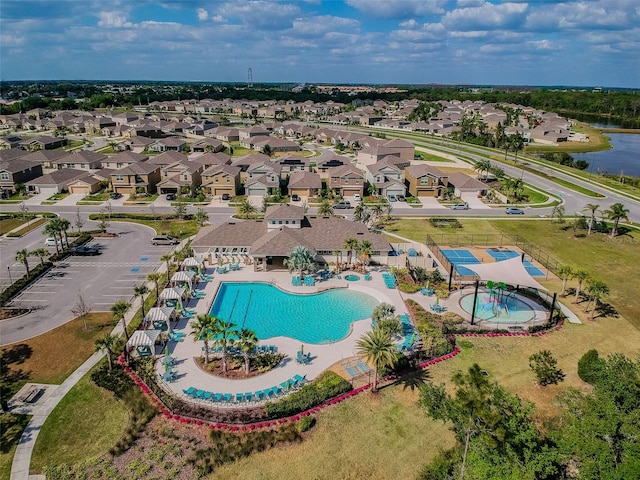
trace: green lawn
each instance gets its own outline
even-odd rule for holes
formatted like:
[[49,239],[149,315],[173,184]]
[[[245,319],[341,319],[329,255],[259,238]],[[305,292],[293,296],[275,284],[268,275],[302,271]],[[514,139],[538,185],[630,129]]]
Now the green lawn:
[[5,218],[0,220],[0,235],[3,235],[16,228],[26,223],[28,220],[23,219],[15,217]]
[[78,462],[82,460],[90,460],[106,454],[122,435],[129,422],[129,413],[124,403],[115,399],[112,394],[93,385],[88,373],[62,400],[47,419],[37,439],[31,461],[31,472],[40,472],[44,466]]
[[21,435],[31,418],[31,415],[14,415],[8,414],[2,417],[2,427],[0,428],[2,447],[0,450],[0,480],[9,480],[10,476],[14,453]]
[[163,220],[151,220],[129,219],[113,219],[112,222],[124,222],[135,223],[148,226],[154,229],[159,234],[167,234],[182,239],[194,235],[198,232],[199,228],[198,224],[192,220],[177,220],[173,219],[169,221]]

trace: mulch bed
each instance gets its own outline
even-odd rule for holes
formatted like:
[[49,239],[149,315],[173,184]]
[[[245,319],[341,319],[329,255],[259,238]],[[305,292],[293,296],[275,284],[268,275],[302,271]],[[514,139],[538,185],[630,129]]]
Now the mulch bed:
[[16,308],[0,308],[0,321],[12,318],[23,315],[29,313],[30,309]]
[[227,372],[223,374],[222,367],[222,361],[218,359],[210,359],[209,364],[205,369],[203,357],[194,357],[196,364],[205,372],[214,376],[229,379],[239,380],[251,378],[267,372],[259,372],[255,367],[251,366],[249,373],[245,373],[243,363],[239,365],[237,363],[227,360]]

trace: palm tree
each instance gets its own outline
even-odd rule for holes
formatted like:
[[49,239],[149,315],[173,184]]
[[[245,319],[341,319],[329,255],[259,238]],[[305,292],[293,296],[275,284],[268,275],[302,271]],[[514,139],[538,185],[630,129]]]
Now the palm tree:
[[195,338],[197,340],[203,340],[204,344],[204,355],[205,365],[209,365],[209,343],[214,337],[214,327],[216,318],[207,314],[205,315],[198,315],[196,320],[190,323],[192,329],[191,333]]
[[556,273],[558,277],[562,280],[562,290],[560,293],[563,297],[565,294],[568,280],[573,277],[574,269],[569,265],[563,265],[559,267]]
[[364,203],[362,202],[355,207],[353,217],[354,221],[359,222],[365,223],[365,224],[369,221],[371,217],[371,213]]
[[383,208],[381,204],[377,203],[371,206],[371,219],[374,224],[380,219],[383,213]]
[[372,246],[371,242],[367,240],[363,240],[360,244],[360,249],[361,257],[366,268],[367,265],[368,267],[369,260],[373,253]]
[[588,231],[587,235],[589,236],[590,235],[595,224],[596,219],[595,218],[595,214],[599,207],[599,205],[595,204],[588,203],[583,207],[582,211],[590,211],[591,213],[590,219],[588,227]]
[[147,275],[147,280],[154,283],[155,287],[156,301],[158,300],[159,296],[159,284],[163,276],[161,273],[157,272],[152,272]]
[[229,345],[234,343],[233,342],[230,337],[235,334],[237,334],[237,330],[235,330],[236,325],[234,323],[225,321],[216,317],[212,317],[214,318],[213,332],[215,336],[215,342],[222,347],[222,373],[227,373],[227,349]]
[[332,204],[327,200],[325,198],[320,204],[317,211],[317,214],[323,216],[333,216],[334,213]]
[[336,256],[336,268],[338,269],[339,266],[341,262],[342,255],[342,251],[340,250],[334,250],[333,254]]
[[578,285],[576,288],[576,292],[574,301],[577,305],[582,286],[584,281],[588,279],[590,275],[589,272],[583,269],[578,269],[573,272],[573,278],[578,279]]
[[604,211],[603,213],[608,219],[614,221],[611,236],[613,238],[616,236],[618,227],[620,220],[624,220],[629,221],[628,214],[629,214],[629,210],[625,208],[622,203],[614,203],[610,209]]
[[141,304],[142,316],[143,320],[146,315],[145,310],[145,301],[144,296],[150,292],[148,288],[145,284],[141,284],[143,285],[135,286],[134,289],[134,296],[135,298],[140,297],[141,299]]
[[377,392],[378,370],[386,366],[392,366],[396,360],[398,352],[396,345],[392,341],[390,337],[381,329],[374,328],[374,329],[364,334],[356,343],[356,348],[358,354],[374,365],[374,378],[372,392]]
[[130,307],[130,303],[122,300],[118,300],[115,304],[111,306],[110,310],[113,316],[116,321],[122,320],[123,327],[125,335],[127,341],[129,340],[129,336],[125,319],[125,315]]
[[[481,160],[477,162],[476,162],[474,170],[478,172],[478,178],[481,178],[483,172],[488,172],[490,167],[491,167],[491,163],[490,161],[485,159],[486,160]],[[485,179],[486,181],[486,176]]]
[[347,264],[351,266],[352,256],[353,250],[354,250],[358,248],[358,241],[353,238],[349,238],[344,241],[344,247],[347,251]]
[[287,259],[284,260],[283,264],[291,271],[299,270],[301,275],[304,270],[308,270],[312,271],[315,270],[315,261],[313,256],[307,247],[299,245],[292,250]]
[[249,353],[254,350],[255,347],[258,342],[258,339],[255,333],[251,330],[246,328],[242,328],[238,335],[238,342],[240,349],[244,358],[245,364],[245,373],[249,373],[250,369],[250,358]]
[[160,260],[166,263],[167,270],[166,271],[166,282],[170,281],[169,280],[170,270],[170,263],[173,257],[173,254],[169,253],[165,254],[160,257]]
[[246,198],[241,200],[237,208],[237,213],[239,217],[244,218],[248,218],[252,215],[254,215],[257,211],[256,207]]
[[594,301],[594,305],[589,318],[593,319],[599,302],[602,297],[609,294],[610,290],[608,286],[603,282],[599,280],[591,279],[588,284],[587,289],[590,296],[590,299],[587,305],[587,310],[592,300]]
[[43,259],[49,256],[49,252],[47,249],[43,248],[39,248],[35,250],[30,252],[29,255],[38,257],[40,260],[41,265],[44,265],[44,261]]
[[59,232],[56,225],[53,221],[53,219],[48,222],[46,226],[44,227],[43,232],[46,236],[54,238],[56,240],[55,243],[56,253],[58,254],[60,251],[58,241],[58,234]]
[[26,269],[27,277],[31,276],[30,275],[29,263],[28,262],[29,253],[27,249],[22,249],[18,251],[17,251],[15,256],[15,260],[19,262],[23,262],[24,265]]
[[108,334],[103,337],[96,339],[94,343],[95,349],[97,351],[105,351],[107,356],[109,372],[112,370],[112,353],[114,348],[118,341],[118,337],[114,335]]
[[386,214],[387,218],[387,220],[391,220],[391,216],[393,209],[393,204],[392,206],[391,202],[387,202],[384,206],[384,210]]
[[509,141],[509,146],[515,153],[514,159],[514,163],[517,163],[517,157],[518,151],[522,150],[524,146],[524,138],[520,132],[518,132],[510,136]]
[[64,218],[61,217],[57,219],[57,223],[59,230],[60,228],[61,236],[61,240],[63,235],[64,237],[64,241],[67,249],[69,245],[67,234],[68,229],[69,231],[70,225],[70,221]]
[[193,218],[196,223],[201,227],[207,222],[209,218],[207,213],[201,208],[198,208]]

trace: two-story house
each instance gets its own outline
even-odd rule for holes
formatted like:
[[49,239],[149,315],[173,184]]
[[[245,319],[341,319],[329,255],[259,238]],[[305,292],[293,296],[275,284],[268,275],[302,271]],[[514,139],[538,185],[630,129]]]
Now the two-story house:
[[274,194],[280,190],[281,180],[280,172],[282,167],[277,163],[269,161],[256,163],[249,166],[245,172],[240,175],[245,178],[245,191],[248,196],[264,196]]
[[4,160],[0,161],[0,197],[4,198],[11,195],[16,192],[15,184],[24,184],[29,181],[41,176],[43,172],[42,165],[36,162],[25,160],[21,157],[10,160]]
[[403,169],[396,163],[387,159],[371,165],[367,165],[366,178],[369,183],[375,187],[376,194],[386,197],[393,195],[406,195],[406,189],[403,177]]
[[289,176],[288,187],[288,195],[297,195],[303,197],[317,197],[322,187],[322,181],[319,174],[307,171],[295,171]]
[[85,150],[83,151],[79,151],[67,156],[61,158],[51,163],[59,169],[66,168],[89,171],[95,170],[101,168],[103,161],[107,159],[106,155],[93,152],[91,151]]
[[138,192],[143,192],[148,194],[152,194],[156,192],[156,187],[161,179],[161,171],[160,166],[147,161],[143,162],[139,162],[115,171],[110,174],[112,191],[123,194],[134,194]]
[[149,159],[149,156],[134,152],[130,151],[126,151],[116,155],[108,157],[102,161],[102,168],[107,169],[111,169],[116,170],[136,163],[145,161]]
[[356,194],[363,196],[364,192],[365,176],[363,172],[358,168],[350,164],[334,167],[328,169],[328,187],[332,189],[336,194],[343,197],[352,196]]
[[201,188],[206,195],[215,196],[226,194],[233,196],[239,191],[240,185],[240,167],[224,164],[219,164],[208,168],[201,173],[202,181]]
[[448,185],[448,176],[435,167],[423,163],[418,165],[411,165],[404,170],[406,184],[411,195],[418,197],[440,197],[444,192]]
[[292,173],[297,172],[311,171],[310,164],[311,163],[309,158],[290,155],[285,155],[280,157],[275,160],[281,165],[281,175],[284,179],[292,174]]
[[157,184],[157,188],[161,194],[170,193],[193,193],[199,188],[202,182],[201,173],[204,169],[203,165],[193,162],[187,161],[185,162],[177,162],[161,169],[161,181]]

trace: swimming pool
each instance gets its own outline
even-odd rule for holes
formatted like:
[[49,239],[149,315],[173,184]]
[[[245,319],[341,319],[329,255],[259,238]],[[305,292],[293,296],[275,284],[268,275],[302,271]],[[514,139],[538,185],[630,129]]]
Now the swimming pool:
[[235,324],[239,328],[252,329],[260,340],[278,336],[285,336],[307,343],[318,344],[335,342],[347,336],[352,322],[371,317],[373,310],[378,303],[376,299],[364,293],[347,289],[335,289],[308,295],[287,293],[268,283],[254,282],[248,283],[224,282],[220,286],[211,310],[210,314]]
[[[506,309],[501,307],[490,300],[488,293],[478,293],[475,318],[486,320],[492,323],[503,323],[508,324],[519,323],[523,323],[533,319],[535,312],[531,306],[515,297],[509,297],[506,301]],[[460,301],[460,305],[464,311],[470,314],[472,313],[474,296],[472,293],[463,297]]]

